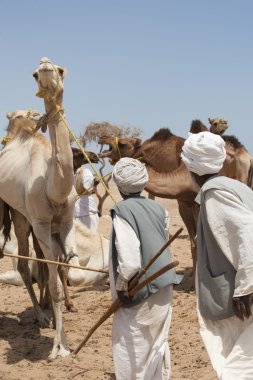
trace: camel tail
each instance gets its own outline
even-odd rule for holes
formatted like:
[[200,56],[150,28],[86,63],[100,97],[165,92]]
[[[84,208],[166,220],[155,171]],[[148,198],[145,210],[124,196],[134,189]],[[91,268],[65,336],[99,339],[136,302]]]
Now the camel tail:
[[248,175],[247,186],[249,186],[253,191],[253,158],[251,158],[251,161]]
[[0,200],[0,214],[1,212],[0,219],[0,231],[1,229],[4,236],[4,242],[2,248],[0,246],[0,254],[2,257],[4,250],[5,246],[8,240],[10,240],[10,235],[12,220],[11,222],[10,212],[10,208],[8,204],[6,203],[1,199]]

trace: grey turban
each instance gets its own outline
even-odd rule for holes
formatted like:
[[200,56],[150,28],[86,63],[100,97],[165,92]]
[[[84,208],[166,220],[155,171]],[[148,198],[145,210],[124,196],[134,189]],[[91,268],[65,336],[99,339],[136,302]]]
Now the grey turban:
[[113,170],[112,177],[119,189],[123,194],[127,195],[141,192],[144,188],[149,180],[147,171],[145,165],[138,160],[132,158],[124,157],[119,160],[115,165]]
[[202,132],[195,134],[190,134],[186,140],[183,146],[181,156],[182,160],[190,171],[195,173],[201,176],[207,174],[211,174],[218,173],[222,167],[226,156],[225,143],[221,136],[214,134],[210,132]]

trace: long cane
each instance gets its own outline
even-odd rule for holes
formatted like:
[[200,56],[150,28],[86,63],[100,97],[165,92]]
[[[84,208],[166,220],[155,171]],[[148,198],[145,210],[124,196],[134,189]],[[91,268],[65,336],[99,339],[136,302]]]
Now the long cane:
[[53,261],[52,260],[40,259],[32,257],[17,255],[12,254],[4,253],[4,257],[5,256],[13,258],[21,259],[25,260],[29,260],[43,263],[52,264],[60,266],[64,266],[64,267],[80,269],[84,270],[91,271],[108,274],[108,271],[101,269],[89,268],[89,267],[73,265],[61,262]]
[[[153,257],[144,269],[140,273],[140,274],[131,281],[129,285],[129,290],[130,288],[129,294],[131,297],[131,293],[136,287],[136,291],[140,290],[139,286],[143,283],[143,288],[146,284],[146,280],[150,279],[154,275],[158,274],[157,277],[163,273],[157,274],[165,268],[169,268],[164,271],[171,269],[177,265],[178,265],[178,262],[173,262],[168,265],[144,281],[140,284],[139,284],[134,288],[138,281],[144,274],[147,270],[153,263],[162,253],[176,238],[183,230],[183,228],[180,228],[161,248]],[[116,299],[111,305],[108,310],[104,313],[94,326],[90,329],[87,335],[74,351],[75,356],[85,344],[91,336],[104,321],[106,320],[115,312],[121,307],[123,303],[120,299]],[[152,281],[152,279],[148,281]],[[138,290],[137,288],[138,285]]]

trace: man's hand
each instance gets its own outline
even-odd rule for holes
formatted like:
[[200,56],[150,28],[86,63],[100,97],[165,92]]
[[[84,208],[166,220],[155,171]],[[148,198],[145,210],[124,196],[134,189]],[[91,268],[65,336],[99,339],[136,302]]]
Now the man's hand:
[[233,310],[236,316],[243,321],[245,316],[247,318],[248,318],[252,315],[251,308],[253,297],[253,293],[252,293],[245,296],[237,297],[233,297],[233,301],[232,299],[233,305]]
[[125,304],[130,304],[132,300],[132,299],[131,295],[130,297],[127,291],[117,291],[118,298]]

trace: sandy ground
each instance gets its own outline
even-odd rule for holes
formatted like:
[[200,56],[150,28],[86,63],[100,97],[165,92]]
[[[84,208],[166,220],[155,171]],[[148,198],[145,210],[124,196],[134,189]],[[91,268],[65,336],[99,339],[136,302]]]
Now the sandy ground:
[[[8,285],[0,284],[1,309],[0,316],[0,355],[1,359],[0,372],[0,379],[7,380],[20,380],[71,379],[75,380],[84,379],[115,379],[111,351],[111,318],[101,326],[82,349],[77,356],[71,355],[69,357],[57,359],[49,363],[47,359],[53,344],[54,331],[50,329],[40,329],[36,324],[30,300],[25,288]],[[190,247],[186,229],[172,245],[171,249],[174,259],[180,262],[177,271],[186,275],[183,284],[174,288],[174,302],[173,317],[169,337],[171,356],[172,374],[171,379],[198,379],[213,380],[217,378],[211,366],[199,333],[195,307],[196,301],[195,293],[187,290],[191,266]],[[110,305],[111,301],[109,287],[104,287],[100,289],[88,288],[76,288],[70,287],[70,293],[78,312],[72,313],[64,311],[64,327],[71,349],[75,349],[89,330]],[[169,211],[171,216],[170,233],[175,233],[177,229],[183,225],[177,209],[177,203],[173,200],[156,199],[165,205]],[[111,225],[108,210],[113,203],[109,198],[105,205],[99,228],[100,232],[109,237]],[[11,269],[11,260],[7,257],[1,260],[0,273]],[[113,194],[116,199],[121,199],[113,186]]]

